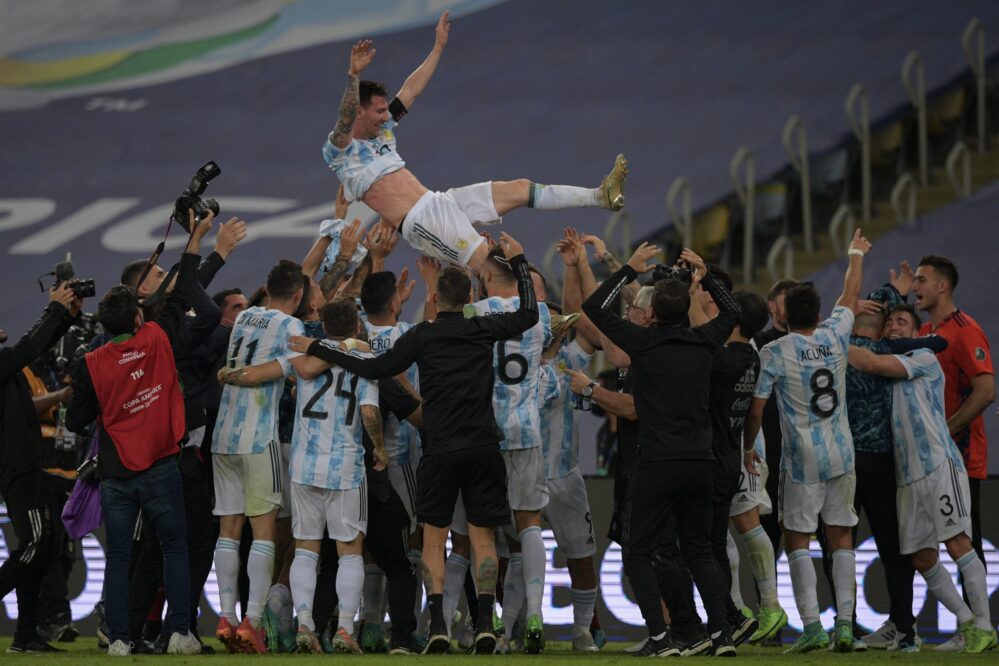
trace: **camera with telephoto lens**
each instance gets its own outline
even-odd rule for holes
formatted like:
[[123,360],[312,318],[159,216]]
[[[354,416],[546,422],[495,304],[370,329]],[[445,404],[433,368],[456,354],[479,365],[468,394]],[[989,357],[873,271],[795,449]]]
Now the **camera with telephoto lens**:
[[681,266],[671,266],[663,264],[657,264],[653,271],[653,282],[658,282],[662,280],[677,280],[689,286],[692,280],[692,272],[689,268]]
[[96,294],[95,283],[93,279],[75,279],[75,266],[70,260],[58,263],[54,272],[56,286],[65,282],[77,298],[81,298],[94,297]]
[[185,229],[189,234],[192,230],[189,223],[189,211],[193,210],[198,220],[204,219],[211,212],[218,216],[220,209],[218,202],[213,199],[203,199],[201,196],[205,191],[209,182],[221,174],[221,168],[213,161],[209,161],[198,170],[187,187],[176,201],[174,209],[171,215],[171,220]]

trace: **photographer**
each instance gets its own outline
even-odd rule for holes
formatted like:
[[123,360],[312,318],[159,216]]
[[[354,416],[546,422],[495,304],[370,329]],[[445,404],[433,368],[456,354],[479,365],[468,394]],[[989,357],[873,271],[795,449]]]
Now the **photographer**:
[[[700,280],[722,312],[704,326],[690,327],[688,317],[691,276],[688,270],[675,269],[656,283],[652,303],[655,323],[647,329],[623,319],[603,307],[639,275],[656,267],[645,263],[660,250],[643,242],[626,264],[599,287],[582,306],[584,311],[602,333],[630,357],[638,425],[638,455],[630,490],[630,504],[623,519],[625,536],[630,548],[624,564],[651,636],[644,653],[659,656],[679,655],[663,616],[652,557],[663,536],[675,523],[682,559],[693,576],[707,612],[715,655],[735,654],[724,606],[725,582],[711,552],[710,537],[713,465],[712,430],[709,414],[709,389],[713,355],[729,336],[736,323],[740,308],[718,277],[709,273]],[[682,592],[675,588],[670,599],[679,598]]]
[[0,415],[0,491],[18,541],[18,547],[0,567],[0,599],[16,588],[18,604],[18,621],[13,642],[8,651],[13,653],[58,651],[37,635],[36,616],[40,585],[48,564],[49,536],[49,508],[46,502],[38,456],[41,449],[41,430],[28,384],[22,370],[51,346],[66,332],[83,305],[70,283],[62,282],[49,293],[50,301],[38,322],[13,347],[0,349]]
[[167,652],[190,654],[200,652],[200,642],[190,632],[189,573],[183,491],[175,456],[186,429],[184,405],[173,357],[173,345],[177,343],[194,296],[200,241],[211,227],[212,214],[195,226],[191,212],[193,232],[187,250],[182,257],[176,283],[155,322],[145,322],[135,290],[124,285],[113,287],[100,301],[98,316],[112,340],[88,354],[74,375],[74,395],[67,412],[67,427],[81,433],[99,416],[99,467],[108,552],[105,609],[112,657],[130,654],[128,623],[128,567],[134,526],[139,510],[152,525],[163,548],[163,566],[169,613],[166,622],[170,636]]

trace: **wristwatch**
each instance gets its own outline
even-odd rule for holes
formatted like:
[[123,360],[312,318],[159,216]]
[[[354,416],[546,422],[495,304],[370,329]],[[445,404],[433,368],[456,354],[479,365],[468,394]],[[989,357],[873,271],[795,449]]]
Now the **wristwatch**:
[[594,388],[599,385],[597,381],[592,381],[584,387],[583,387],[581,391],[581,395],[585,398],[591,398]]

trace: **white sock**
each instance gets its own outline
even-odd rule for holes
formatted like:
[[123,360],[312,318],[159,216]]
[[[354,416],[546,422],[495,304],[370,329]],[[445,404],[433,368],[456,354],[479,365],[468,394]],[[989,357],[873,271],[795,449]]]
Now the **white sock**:
[[571,588],[571,600],[573,608],[574,621],[573,628],[573,633],[581,632],[588,632],[593,618],[597,591],[596,589],[584,590]]
[[599,188],[587,188],[575,186],[557,185],[547,185],[532,183],[530,189],[528,206],[537,209],[551,210],[581,207],[599,207],[601,204]]
[[250,620],[252,626],[259,627],[272,581],[275,557],[275,547],[273,541],[254,540],[251,545],[249,556],[247,562],[247,573],[249,580],[249,589],[246,615]]
[[384,609],[385,575],[376,563],[368,563],[364,565],[365,573],[362,591],[362,605],[363,617],[366,624],[375,624],[380,626],[384,618]]
[[449,636],[450,630],[458,605],[463,594],[466,575],[470,567],[470,563],[468,559],[457,553],[451,552],[446,559],[444,588],[443,593],[443,613]]
[[791,552],[788,557],[793,593],[802,623],[806,626],[818,622],[820,615],[817,597],[817,580],[815,570],[808,550],[801,549]]
[[354,634],[354,620],[359,608],[364,580],[364,566],[363,557],[359,555],[342,555],[339,559],[339,565],[336,580],[336,591],[339,599],[338,616],[338,627],[343,629],[349,634]]
[[959,625],[971,620],[975,617],[971,609],[965,603],[957,589],[949,573],[938,562],[933,567],[921,574],[926,583],[928,588],[941,603],[957,617]]
[[726,550],[730,568],[731,578],[730,596],[735,606],[741,610],[746,606],[741,594],[741,587],[739,575],[739,570],[740,560],[738,548],[730,532],[727,535]]
[[963,587],[976,621],[976,627],[985,630],[992,630],[989,601],[986,584],[986,570],[976,551],[972,550],[956,560],[958,567],[963,577]]
[[831,554],[832,564],[832,577],[836,595],[837,607],[837,623],[847,623],[852,626],[856,600],[856,563],[855,552],[851,549],[838,549]]
[[312,614],[312,606],[314,598],[317,579],[317,573],[320,561],[319,554],[305,549],[296,548],[289,575],[293,602],[300,626],[304,626],[315,632],[315,626]]
[[762,526],[758,526],[741,535],[748,552],[751,568],[756,582],[759,589],[761,606],[773,610],[778,609],[776,572],[773,545]]
[[547,558],[547,553],[543,540],[541,528],[532,526],[521,531],[518,536],[521,546],[528,618],[534,615],[541,617]]
[[293,605],[291,592],[288,586],[281,583],[276,583],[270,589],[268,595],[267,603],[272,612],[277,616],[279,625],[278,628],[280,633],[286,634],[292,632],[294,628],[292,612]]
[[504,582],[504,592],[502,608],[502,622],[506,629],[506,636],[511,638],[513,628],[524,602],[525,596],[523,569],[523,559],[521,553],[512,553],[509,559]]
[[240,563],[239,556],[239,540],[222,537],[218,538],[214,557],[221,609],[221,613],[234,627],[238,622],[235,607],[238,594],[238,579]]

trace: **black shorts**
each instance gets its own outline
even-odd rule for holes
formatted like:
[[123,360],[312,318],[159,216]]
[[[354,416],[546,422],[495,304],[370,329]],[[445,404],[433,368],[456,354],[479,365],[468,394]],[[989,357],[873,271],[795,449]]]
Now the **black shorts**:
[[421,457],[417,471],[417,512],[419,522],[442,528],[448,527],[452,521],[454,508],[459,492],[461,492],[468,522],[477,527],[497,527],[509,524],[511,513],[507,499],[506,468],[497,444],[482,446],[429,455]]

